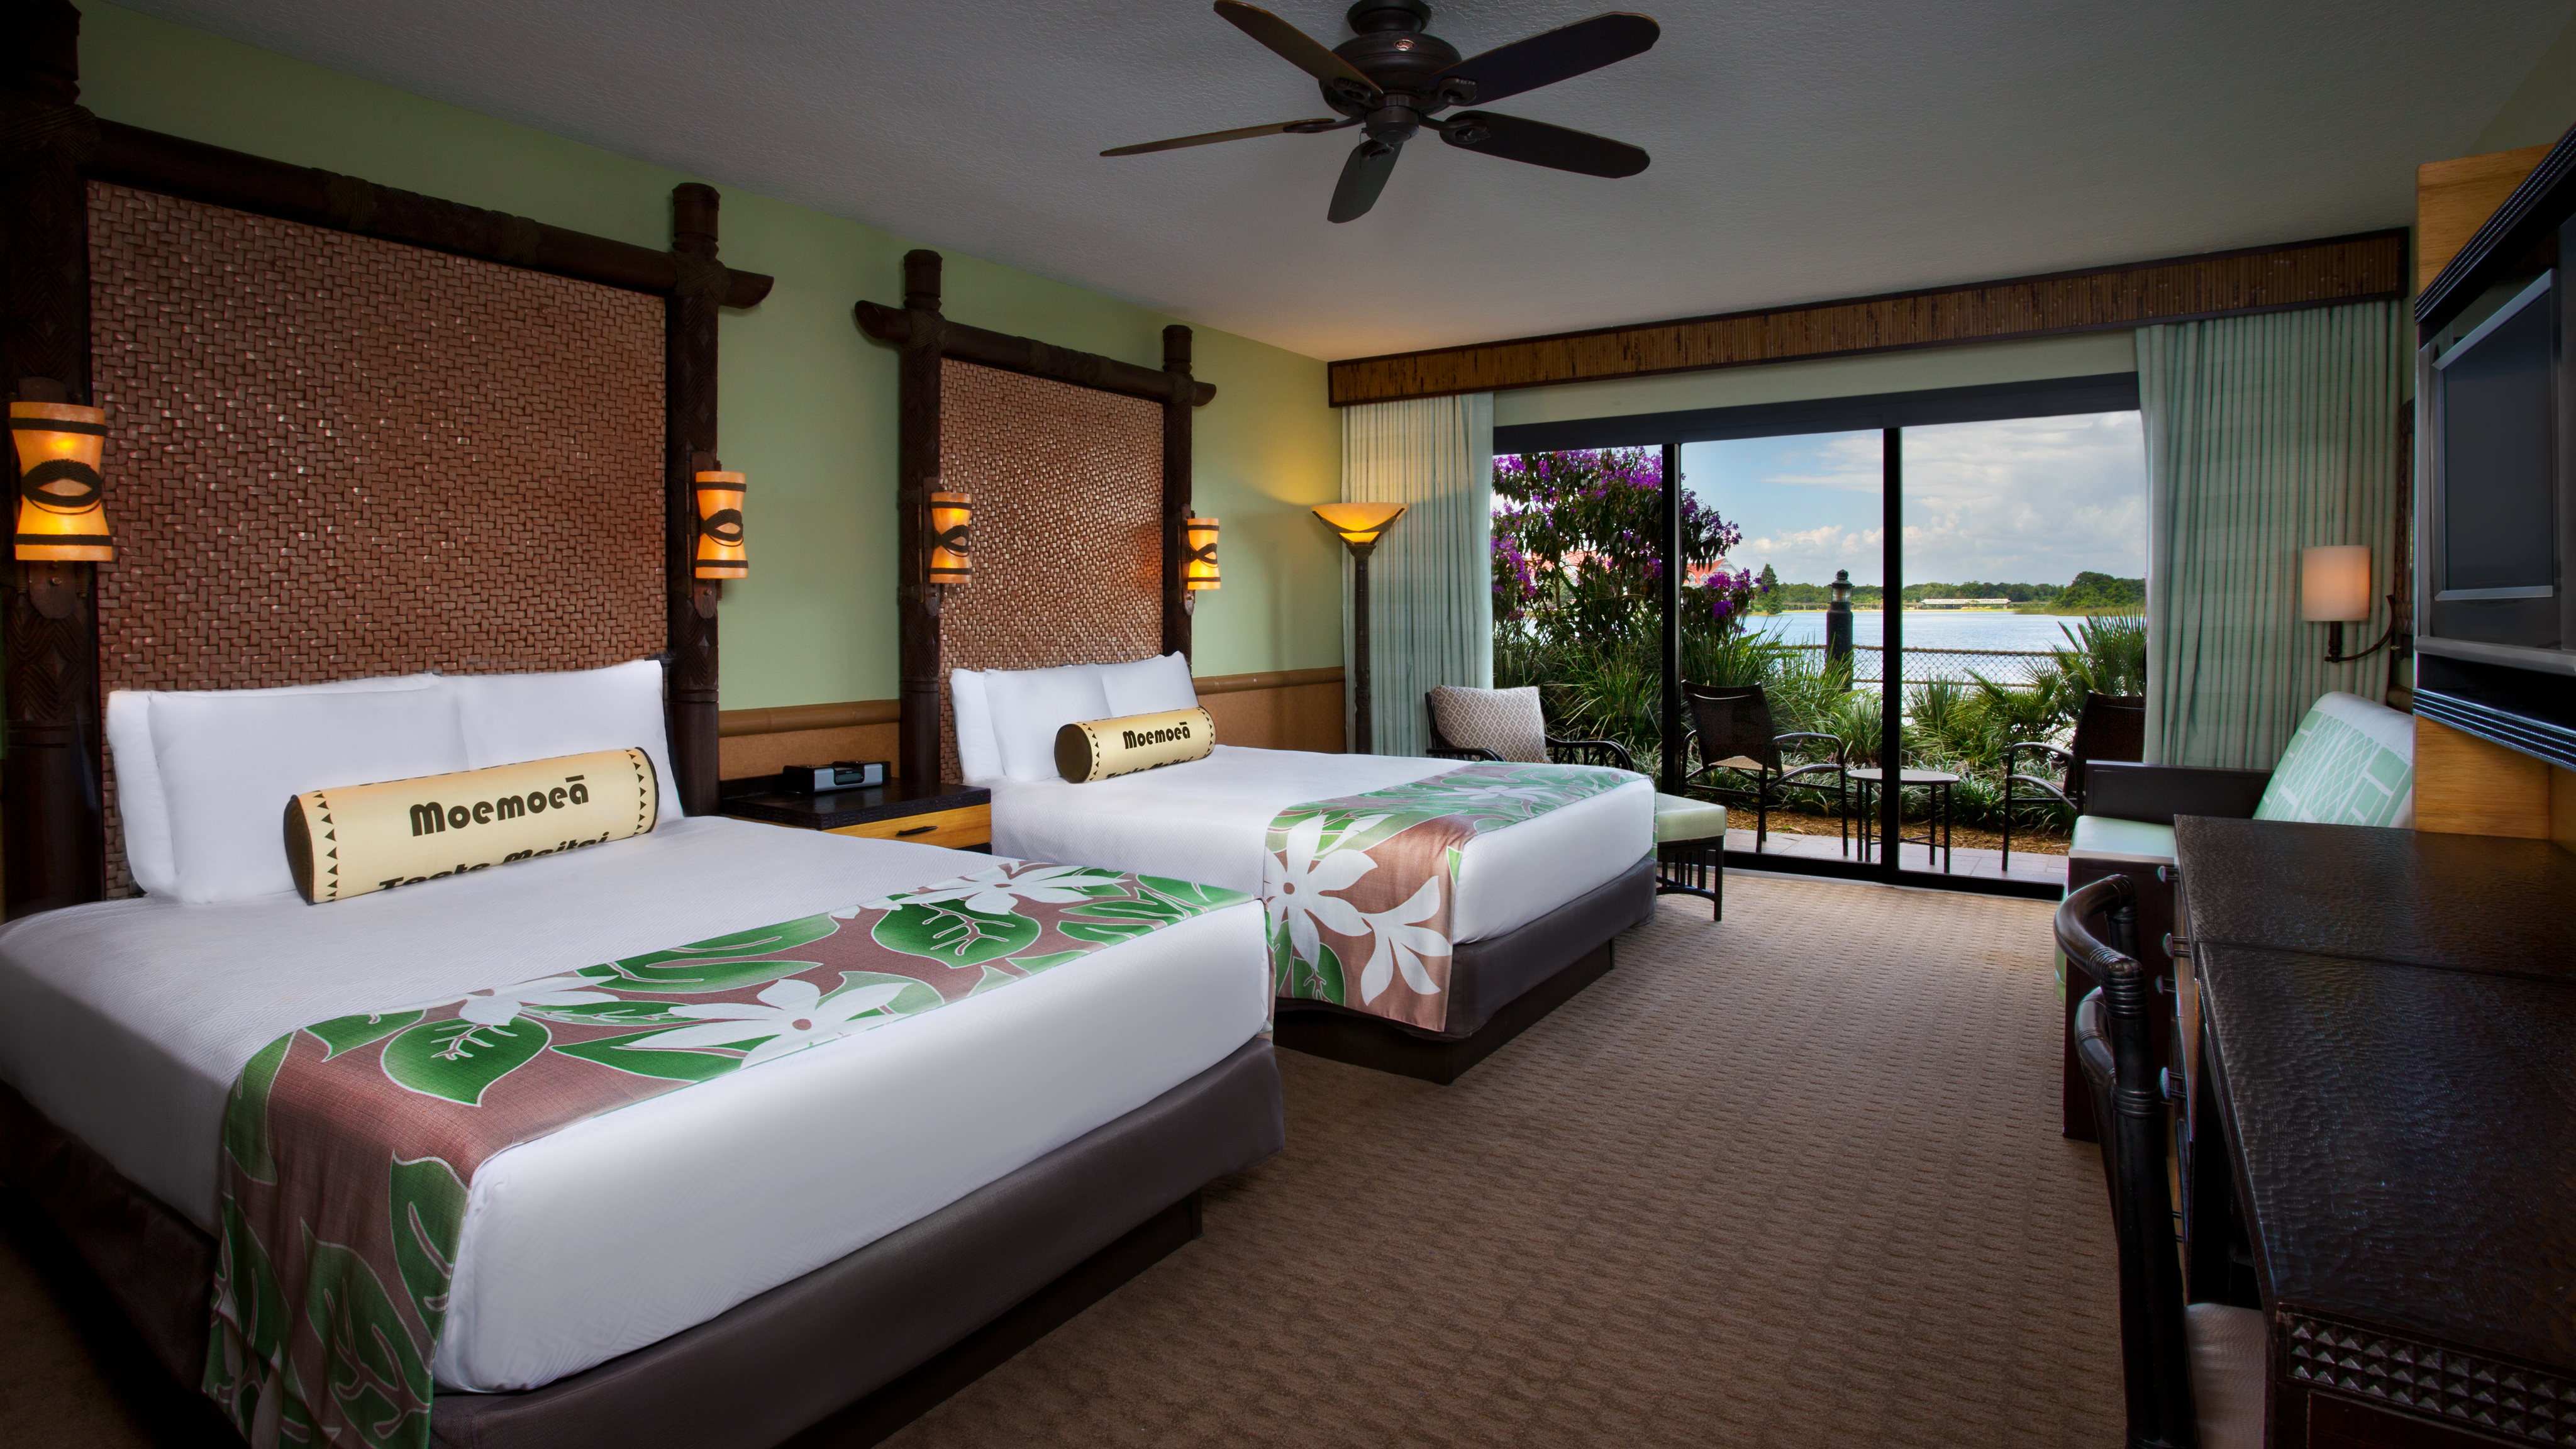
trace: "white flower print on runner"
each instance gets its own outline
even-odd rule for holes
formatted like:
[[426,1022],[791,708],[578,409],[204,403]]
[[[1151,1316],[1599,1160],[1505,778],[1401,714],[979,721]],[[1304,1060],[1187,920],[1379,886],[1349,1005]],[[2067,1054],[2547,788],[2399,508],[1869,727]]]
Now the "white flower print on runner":
[[1364,794],[1291,806],[1274,818],[1268,830],[1264,893],[1276,995],[1326,1001],[1435,1031],[1445,1029],[1453,944],[1451,922],[1461,850],[1473,838],[1619,788],[1639,777],[1628,772],[1601,768],[1485,762]]
[[797,977],[778,981],[759,993],[758,1004],[725,1002],[680,1005],[669,1008],[669,1015],[704,1021],[710,1024],[656,1033],[651,1041],[657,1050],[733,1046],[756,1039],[761,1042],[741,1059],[744,1068],[896,1020],[884,1010],[903,989],[900,985],[872,985],[848,988],[824,997],[819,986]]
[[[1283,846],[1265,857],[1265,908],[1274,940],[1284,927],[1299,959],[1312,961],[1319,951],[1318,922],[1343,935],[1360,935],[1366,930],[1366,919],[1352,903],[1325,893],[1350,887],[1377,864],[1361,851],[1342,851],[1317,858],[1325,821],[1319,815],[1291,829]],[[1378,823],[1379,816],[1358,828]]]

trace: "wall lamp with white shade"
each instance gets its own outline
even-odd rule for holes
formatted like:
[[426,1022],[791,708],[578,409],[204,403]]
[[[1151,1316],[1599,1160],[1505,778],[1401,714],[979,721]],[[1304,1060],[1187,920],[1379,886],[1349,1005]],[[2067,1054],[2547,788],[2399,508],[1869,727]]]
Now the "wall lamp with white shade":
[[2396,595],[2387,595],[2390,608],[2390,625],[2377,642],[2354,654],[2343,654],[2343,629],[2346,622],[2366,622],[2373,604],[2370,579],[2371,551],[2367,544],[2306,547],[2302,553],[2301,580],[2302,618],[2308,622],[2325,622],[2329,628],[2325,662],[2338,663],[2360,659],[2388,645],[2396,635]]

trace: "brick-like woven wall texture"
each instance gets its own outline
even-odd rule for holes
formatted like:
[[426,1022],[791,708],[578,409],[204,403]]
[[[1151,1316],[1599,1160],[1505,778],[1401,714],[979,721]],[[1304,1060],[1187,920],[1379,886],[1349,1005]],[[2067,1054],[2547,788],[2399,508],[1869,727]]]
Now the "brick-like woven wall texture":
[[[89,188],[94,399],[107,410],[106,501],[120,556],[99,572],[102,689],[237,689],[419,671],[512,672],[600,667],[661,652],[666,642],[663,591],[664,304],[656,297],[96,182]],[[109,770],[110,894],[132,894]]]
[[[1161,408],[1150,401],[950,359],[941,365],[941,486],[973,493],[972,581],[946,593],[940,619],[941,669],[1011,670],[1135,660],[1160,652]],[[952,710],[945,687],[940,692],[943,778],[960,778]]]

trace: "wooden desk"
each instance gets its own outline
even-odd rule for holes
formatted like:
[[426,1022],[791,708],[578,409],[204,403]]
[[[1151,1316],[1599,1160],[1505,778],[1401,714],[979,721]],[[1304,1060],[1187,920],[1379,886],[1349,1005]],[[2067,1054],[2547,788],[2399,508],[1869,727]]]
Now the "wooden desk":
[[2187,956],[2178,962],[2191,1110],[2183,1145],[2190,1296],[2259,1305],[2271,1319],[2271,1444],[2329,1449],[2576,1443],[2576,856],[2545,842],[2187,817],[2175,829]]

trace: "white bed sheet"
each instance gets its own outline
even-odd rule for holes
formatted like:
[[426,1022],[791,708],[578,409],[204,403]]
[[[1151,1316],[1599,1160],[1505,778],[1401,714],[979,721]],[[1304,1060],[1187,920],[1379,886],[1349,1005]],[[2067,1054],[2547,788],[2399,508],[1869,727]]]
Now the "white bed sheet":
[[[1077,861],[1121,870],[1171,875],[1258,895],[1269,823],[1287,806],[1410,782],[1461,767],[1452,760],[1269,750],[1219,745],[1204,759],[1086,784],[1046,781],[992,780],[994,849],[1000,854],[1033,859]],[[1524,822],[1479,835],[1463,849],[1453,909],[1453,939],[1465,943],[1504,934],[1611,880],[1652,851],[1654,802],[1651,782],[1639,775],[1617,788]]]
[[[1222,1059],[1263,1027],[1270,1001],[1256,904],[1211,913],[987,995],[598,1117],[489,1158],[474,1178],[436,1374],[444,1387],[483,1390],[532,1388],[670,1335],[869,1243],[1155,1097]],[[820,911],[983,868],[986,856],[718,819],[674,820],[639,840],[317,907],[287,895],[205,906],[146,897],[45,913],[0,928],[0,1074],[51,1119],[203,1228],[213,1228],[220,1110],[231,1081],[254,1050],[298,1025],[450,992],[502,984]]]

